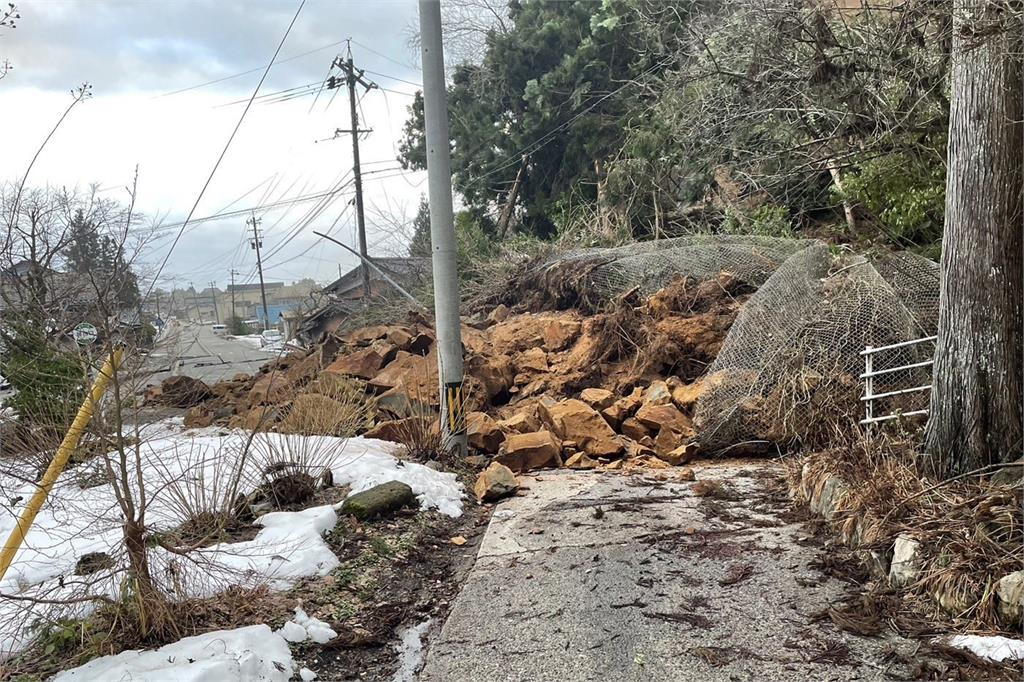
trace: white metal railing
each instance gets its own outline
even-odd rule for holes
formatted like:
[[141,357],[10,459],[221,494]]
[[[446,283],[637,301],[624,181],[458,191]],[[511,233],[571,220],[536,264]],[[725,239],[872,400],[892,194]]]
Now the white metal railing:
[[876,370],[874,366],[875,357],[878,353],[904,347],[937,341],[936,335],[924,338],[878,347],[867,346],[861,353],[865,361],[865,371],[860,377],[864,382],[865,389],[861,400],[865,406],[865,418],[859,422],[866,425],[906,417],[926,416],[929,409],[922,409],[892,414],[875,415],[875,401],[884,398],[931,390],[931,384],[887,391],[880,393],[874,393],[874,381],[875,377],[932,365],[933,359],[897,366],[884,368]]

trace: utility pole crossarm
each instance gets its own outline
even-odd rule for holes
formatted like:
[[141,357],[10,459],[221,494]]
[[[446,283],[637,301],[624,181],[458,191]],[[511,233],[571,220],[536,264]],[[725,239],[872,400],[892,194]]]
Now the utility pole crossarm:
[[370,272],[366,260],[368,256],[361,172],[359,141],[360,133],[371,131],[360,129],[357,107],[356,84],[363,86],[367,92],[378,87],[376,83],[365,79],[363,70],[354,67],[350,48],[347,58],[337,57],[332,64],[332,68],[339,68],[344,74],[343,80],[331,75],[326,86],[330,89],[339,88],[343,83],[347,85],[350,105],[350,117],[351,127],[347,130],[337,129],[335,133],[349,132],[352,136],[353,154],[353,167],[359,248],[361,259],[360,267],[362,276],[362,297],[364,305],[368,303],[371,290]]

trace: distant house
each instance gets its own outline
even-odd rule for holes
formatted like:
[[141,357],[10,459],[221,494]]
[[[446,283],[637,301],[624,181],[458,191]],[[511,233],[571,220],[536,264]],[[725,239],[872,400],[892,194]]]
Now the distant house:
[[[358,265],[321,290],[327,299],[326,303],[307,315],[297,324],[295,336],[301,343],[312,343],[335,330],[354,312],[362,308],[363,290],[362,268]],[[410,258],[374,258],[373,262],[399,285],[408,291],[414,291],[430,284],[431,280],[431,262],[429,258]],[[394,286],[371,266],[370,271],[370,294],[374,297],[391,298],[398,295]]]
[[[394,258],[374,258],[373,262],[391,278],[408,290],[418,288],[429,283],[431,275],[431,262],[429,258],[398,257]],[[356,266],[322,290],[334,299],[345,300],[354,300],[363,298],[363,282],[361,266]],[[370,294],[390,296],[394,289],[378,271],[370,267]]]

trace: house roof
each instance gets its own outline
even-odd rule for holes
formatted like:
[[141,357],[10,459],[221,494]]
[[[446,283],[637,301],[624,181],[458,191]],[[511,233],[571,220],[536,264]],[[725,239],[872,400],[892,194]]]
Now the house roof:
[[[400,283],[411,279],[428,275],[430,271],[430,258],[402,257],[392,258],[373,258],[372,262],[394,279]],[[361,266],[356,266],[322,289],[325,293],[335,296],[343,296],[362,285]],[[384,281],[380,274],[371,267],[370,272],[370,281]]]

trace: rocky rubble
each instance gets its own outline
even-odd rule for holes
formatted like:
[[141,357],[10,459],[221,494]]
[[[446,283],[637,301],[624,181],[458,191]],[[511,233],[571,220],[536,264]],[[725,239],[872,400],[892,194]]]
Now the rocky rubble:
[[[500,306],[464,325],[468,441],[479,462],[496,462],[515,472],[562,465],[583,469],[681,465],[697,456],[693,418],[695,404],[705,387],[699,375],[715,356],[746,295],[725,272],[718,279],[699,284],[681,278],[645,301],[631,293],[615,302],[608,312],[585,316],[574,310],[533,312]],[[241,375],[209,387],[176,376],[147,391],[147,400],[187,407],[186,427],[216,425],[296,433],[355,434],[402,442],[412,433],[437,432],[437,362],[433,328],[418,315],[405,324],[371,326],[332,336],[310,351],[292,353],[269,362],[253,376]]]

